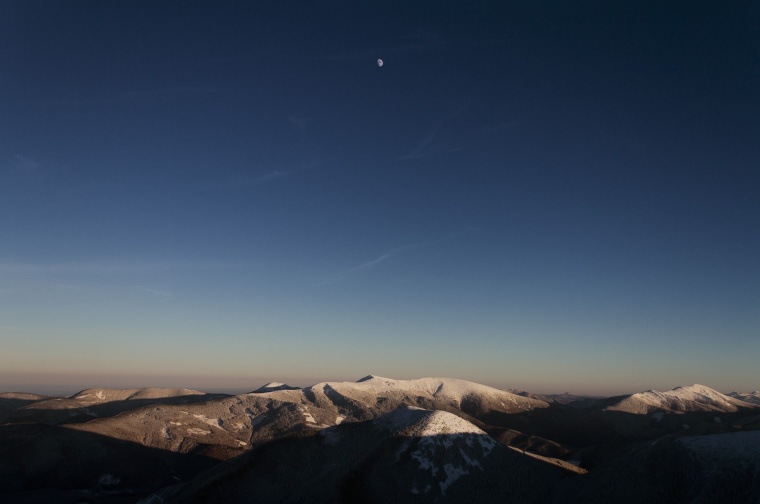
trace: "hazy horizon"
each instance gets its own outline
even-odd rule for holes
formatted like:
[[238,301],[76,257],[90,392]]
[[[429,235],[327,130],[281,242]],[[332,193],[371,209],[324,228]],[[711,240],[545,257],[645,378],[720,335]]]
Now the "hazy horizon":
[[[57,396],[69,396],[89,388],[119,389],[142,388],[185,388],[210,393],[241,394],[251,392],[268,383],[277,382],[303,388],[325,382],[355,382],[366,376],[346,377],[335,375],[331,378],[314,378],[294,376],[289,379],[282,377],[240,376],[124,375],[99,375],[68,373],[41,373],[10,375],[0,372],[0,384],[7,384],[10,388],[0,390],[0,392],[15,392]],[[707,386],[725,394],[732,392],[750,393],[756,389],[741,389],[721,387],[698,380],[687,383],[657,385],[650,380],[647,385],[637,388],[625,388],[621,385],[615,386],[606,386],[598,384],[589,384],[585,386],[561,388],[561,384],[520,382],[516,385],[498,381],[490,382],[480,382],[459,376],[435,375],[439,378],[454,378],[479,383],[503,390],[511,389],[524,391],[535,394],[558,394],[567,392],[577,395],[585,395],[607,397],[631,394],[648,390],[668,391],[677,387],[698,384]],[[399,380],[412,380],[422,378],[429,378],[435,376],[390,376],[379,373],[368,373],[373,375]]]
[[760,4],[569,3],[486,1],[478,4],[427,2],[330,3],[198,2],[8,1],[0,3],[0,292],[0,390],[52,376],[47,386],[101,386],[72,378],[78,374],[126,385],[159,377],[176,386],[204,388],[204,382],[252,389],[273,380],[305,385],[326,380],[356,380],[369,373],[396,378],[444,376],[533,392],[626,393],[700,383],[725,392],[760,390],[760,70]]

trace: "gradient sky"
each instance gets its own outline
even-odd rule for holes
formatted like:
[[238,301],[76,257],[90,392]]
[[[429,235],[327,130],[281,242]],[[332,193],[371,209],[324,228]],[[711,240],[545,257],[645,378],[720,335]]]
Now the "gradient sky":
[[540,392],[622,393],[700,383],[725,391],[760,389],[760,3],[593,2],[261,1],[68,1],[2,0],[0,4],[0,389],[72,390],[89,386],[190,386],[202,389],[251,390],[272,379],[303,386],[325,380],[355,380],[369,373],[396,378],[447,376]]

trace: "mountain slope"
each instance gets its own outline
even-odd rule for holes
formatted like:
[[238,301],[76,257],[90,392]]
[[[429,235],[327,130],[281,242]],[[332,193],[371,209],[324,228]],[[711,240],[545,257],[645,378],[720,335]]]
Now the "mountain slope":
[[171,388],[145,388],[123,389],[92,388],[84,390],[69,397],[47,397],[30,402],[24,406],[6,414],[3,422],[37,422],[49,424],[56,424],[88,421],[94,418],[110,417],[126,411],[137,409],[145,405],[159,402],[163,404],[181,404],[206,401],[213,398],[226,397],[226,395],[210,394],[191,389]]

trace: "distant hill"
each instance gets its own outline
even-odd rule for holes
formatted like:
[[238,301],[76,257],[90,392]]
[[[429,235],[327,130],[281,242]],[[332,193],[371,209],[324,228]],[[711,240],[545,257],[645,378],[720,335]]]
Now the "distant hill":
[[665,392],[651,390],[626,396],[608,405],[606,409],[610,411],[620,411],[635,414],[646,414],[656,411],[683,412],[694,412],[698,411],[723,413],[736,412],[743,408],[753,408],[755,405],[721,393],[703,385],[697,384],[685,387],[678,387]]
[[297,390],[300,388],[277,382],[271,382],[266,384],[251,393],[260,393],[271,392],[281,390]]
[[730,392],[729,396],[742,401],[754,404],[760,405],[760,391],[754,391],[748,393]]

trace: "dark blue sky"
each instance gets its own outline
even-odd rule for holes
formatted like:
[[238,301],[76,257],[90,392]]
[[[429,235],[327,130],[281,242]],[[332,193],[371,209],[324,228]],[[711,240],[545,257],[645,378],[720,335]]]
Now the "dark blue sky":
[[0,2],[0,355],[0,384],[32,383],[34,373],[84,373],[97,378],[135,375],[225,379],[244,387],[259,379],[299,382],[356,378],[371,373],[400,378],[439,375],[536,390],[619,391],[702,383],[719,388],[758,389],[760,343],[760,8],[756,3],[594,2],[303,2],[7,1]]

